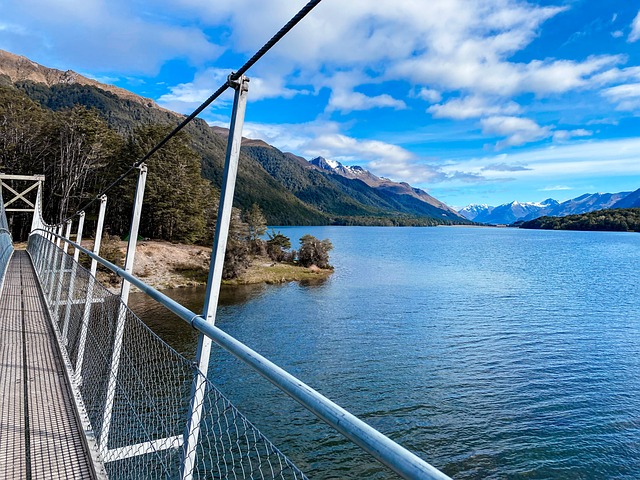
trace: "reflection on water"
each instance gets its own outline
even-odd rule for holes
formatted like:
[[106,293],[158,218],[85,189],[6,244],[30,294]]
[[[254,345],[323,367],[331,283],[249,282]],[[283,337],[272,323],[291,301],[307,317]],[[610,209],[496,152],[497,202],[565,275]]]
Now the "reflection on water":
[[[130,295],[130,305],[133,311],[138,314],[153,331],[176,350],[188,358],[194,358],[197,342],[197,332],[191,328],[181,319],[170,312],[164,307],[141,292],[135,292]],[[258,296],[264,291],[265,287],[261,285],[249,285],[245,286],[222,286],[219,299],[219,306],[229,306],[244,303]],[[164,290],[163,293],[180,303],[195,313],[202,313],[205,293],[205,286],[196,287]]]
[[[297,285],[225,288],[222,293],[217,325],[455,478],[635,479],[640,471],[640,288],[637,267],[640,251],[640,235],[628,233],[523,231],[513,229],[308,227],[280,229],[296,243],[302,233],[332,239],[335,274],[320,286]],[[390,478],[389,474],[229,355],[214,348],[209,377],[277,445],[312,478]],[[197,336],[189,326],[164,314],[161,308],[136,296],[131,303],[153,329],[191,359]],[[185,289],[167,292],[198,313],[202,307],[203,289]]]

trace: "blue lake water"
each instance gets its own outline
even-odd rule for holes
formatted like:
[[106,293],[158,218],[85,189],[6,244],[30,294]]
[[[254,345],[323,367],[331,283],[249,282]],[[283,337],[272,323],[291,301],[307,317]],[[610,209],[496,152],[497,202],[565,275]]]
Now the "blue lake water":
[[[640,233],[538,231],[510,229],[458,227],[416,228],[341,227],[293,227],[279,229],[294,242],[304,233],[332,240],[331,262],[337,270],[329,280],[316,286],[295,284],[224,289],[217,325],[451,476],[461,479],[492,478],[556,479],[640,478]],[[211,377],[237,406],[311,478],[326,479],[395,478],[391,474],[226,353],[216,350],[211,363]],[[131,304],[158,333],[187,355],[193,355],[195,336],[193,330],[136,295]],[[202,304],[202,288],[169,292],[194,310]]]

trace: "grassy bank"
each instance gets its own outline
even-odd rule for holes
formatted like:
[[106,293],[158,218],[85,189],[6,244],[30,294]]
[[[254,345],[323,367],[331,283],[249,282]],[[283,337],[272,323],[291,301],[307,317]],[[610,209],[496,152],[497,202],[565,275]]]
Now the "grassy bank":
[[[210,247],[170,243],[165,241],[139,241],[133,274],[152,287],[159,289],[179,288],[206,284],[210,261]],[[274,262],[266,257],[255,257],[248,268],[236,279],[223,281],[226,285],[276,284],[294,281],[307,282],[319,282],[329,277],[334,270],[328,269],[320,269],[314,266],[306,268],[293,264]],[[122,265],[126,251],[126,242],[119,240],[103,242],[103,254],[108,252],[107,258],[117,264]],[[102,282],[113,288],[119,285],[120,279],[114,274],[102,270],[98,276]]]
[[323,269],[313,266],[308,268],[293,264],[287,263],[280,263],[274,262],[265,257],[259,257],[254,259],[251,265],[238,278],[231,280],[226,280],[222,283],[229,285],[242,285],[266,283],[267,284],[274,284],[285,283],[293,281],[306,282],[316,282],[325,280],[333,273],[333,269]]

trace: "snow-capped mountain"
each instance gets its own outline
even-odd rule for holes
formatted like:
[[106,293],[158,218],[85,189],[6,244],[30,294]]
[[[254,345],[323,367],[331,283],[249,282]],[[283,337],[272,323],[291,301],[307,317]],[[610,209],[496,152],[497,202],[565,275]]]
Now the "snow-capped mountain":
[[634,204],[636,199],[629,202],[623,201],[627,197],[631,198],[635,193],[622,192],[613,194],[607,193],[586,194],[561,203],[551,198],[538,203],[527,202],[523,203],[516,201],[494,207],[483,205],[469,205],[458,212],[466,218],[479,223],[496,224],[510,224],[520,220],[527,221],[543,216],[562,216],[585,213],[598,210],[621,207]]
[[387,178],[377,176],[360,166],[346,166],[335,160],[329,160],[322,157],[316,157],[308,162],[312,166],[326,172],[339,175],[346,178],[359,180],[371,187],[379,191],[395,195],[406,195],[454,215],[460,219],[461,215],[453,209],[447,205],[433,197],[423,190],[413,187],[405,182],[395,182]]
[[[562,216],[586,213],[593,211],[612,208],[619,202],[628,196],[631,192],[622,192],[618,193],[603,193],[585,194],[575,198],[566,201],[552,208],[544,210],[541,215],[552,216]],[[532,217],[525,220],[533,219],[538,217]]]
[[547,199],[539,203],[514,201],[510,203],[501,205],[494,208],[488,214],[476,217],[475,221],[482,223],[499,224],[510,224],[521,219],[529,217],[536,218],[541,215],[542,211],[560,205],[555,199]]
[[458,213],[460,214],[469,220],[474,221],[479,216],[486,216],[495,208],[486,204],[471,204],[459,210]]
[[309,161],[310,164],[323,170],[331,173],[335,173],[347,178],[358,179],[366,183],[370,186],[377,186],[381,181],[388,180],[376,176],[359,166],[346,166],[335,160],[326,159],[323,157],[317,157]]

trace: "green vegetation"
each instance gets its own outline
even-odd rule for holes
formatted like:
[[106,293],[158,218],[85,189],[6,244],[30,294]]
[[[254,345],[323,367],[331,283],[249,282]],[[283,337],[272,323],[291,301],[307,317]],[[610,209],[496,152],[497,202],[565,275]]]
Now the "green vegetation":
[[[329,251],[333,248],[331,242],[327,239],[321,241],[310,235],[304,235],[300,240],[301,247],[299,251],[291,250],[291,240],[280,232],[270,232],[266,241],[260,237],[266,232],[266,224],[260,207],[254,204],[249,212],[245,212],[244,222],[238,209],[234,209],[230,229],[223,272],[223,279],[230,280],[241,277],[246,277],[246,273],[249,269],[252,275],[256,275],[256,266],[267,261],[267,265],[257,269],[262,271],[261,275],[272,275],[267,272],[277,272],[277,278],[298,279],[292,273],[291,267],[314,267],[324,270],[332,270],[329,261]],[[283,269],[289,271],[287,275],[281,276]]]
[[326,269],[331,268],[329,261],[329,252],[333,247],[330,241],[327,239],[321,241],[315,237],[307,234],[301,237],[300,242],[301,246],[298,255],[298,260],[301,265],[305,267],[310,267],[311,265],[315,265],[320,268]]
[[619,209],[601,210],[578,215],[571,215],[563,217],[543,217],[522,223],[519,228],[537,229],[572,230],[603,231],[640,231],[640,208],[632,208],[628,209]]
[[295,257],[295,252],[289,252],[291,245],[290,239],[279,232],[278,233],[272,232],[268,234],[269,239],[266,243],[266,252],[269,257],[270,258],[275,261],[280,262],[287,260],[292,261]]

